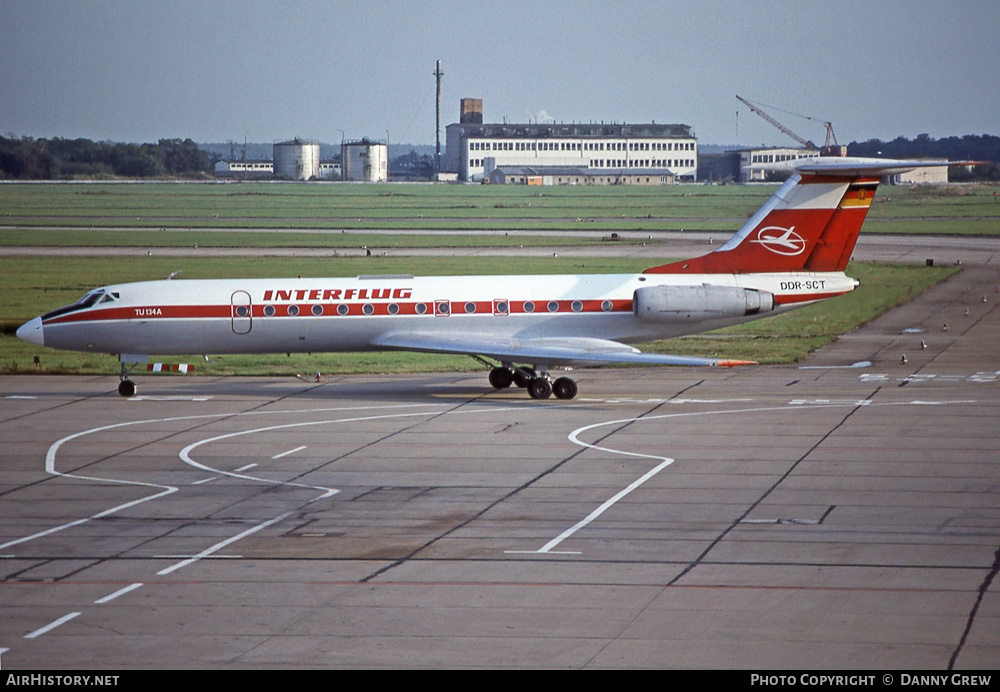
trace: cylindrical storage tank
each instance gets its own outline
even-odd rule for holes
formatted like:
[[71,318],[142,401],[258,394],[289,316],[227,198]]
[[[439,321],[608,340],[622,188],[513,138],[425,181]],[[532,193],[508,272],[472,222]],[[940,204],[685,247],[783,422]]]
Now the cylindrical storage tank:
[[359,141],[351,142],[345,142],[342,146],[342,168],[344,180],[366,182],[388,182],[388,149],[387,144],[364,139]]
[[319,177],[320,148],[318,141],[309,141],[296,138],[287,142],[275,143],[273,147],[274,176],[283,177],[295,180],[309,180]]

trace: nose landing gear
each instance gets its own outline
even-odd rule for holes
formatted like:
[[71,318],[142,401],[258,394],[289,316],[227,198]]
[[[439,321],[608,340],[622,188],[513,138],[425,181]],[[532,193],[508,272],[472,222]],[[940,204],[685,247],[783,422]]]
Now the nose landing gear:
[[[120,396],[125,397],[131,397],[135,395],[138,386],[128,377],[128,371],[131,369],[126,366],[126,362],[121,362],[120,382],[117,389]],[[132,366],[134,368],[134,362]]]
[[137,385],[129,378],[129,373],[137,364],[148,362],[148,357],[144,355],[126,354],[119,354],[120,368],[119,384],[117,390],[120,396],[128,398],[134,396],[137,390]]
[[120,382],[118,386],[118,393],[123,397],[130,397],[135,395],[137,388],[136,384],[126,376]]

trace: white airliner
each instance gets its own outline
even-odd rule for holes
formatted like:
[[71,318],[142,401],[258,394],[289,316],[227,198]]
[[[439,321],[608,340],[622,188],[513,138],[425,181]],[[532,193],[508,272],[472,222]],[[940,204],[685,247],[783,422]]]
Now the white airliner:
[[727,243],[705,256],[655,267],[638,274],[530,276],[419,277],[390,275],[347,278],[168,280],[111,285],[92,290],[75,303],[34,318],[17,330],[17,336],[31,343],[62,349],[115,354],[121,362],[119,394],[133,396],[137,387],[128,374],[128,364],[147,362],[149,355],[233,354],[402,350],[469,355],[491,366],[489,381],[494,388],[525,387],[532,398],[574,398],[578,385],[568,377],[551,378],[550,366],[619,363],[682,365],[738,365],[739,361],[645,353],[625,344],[692,334],[779,313],[852,291],[859,283],[844,273],[881,176],[948,162],[898,161],[831,157],[796,164],[794,173]]

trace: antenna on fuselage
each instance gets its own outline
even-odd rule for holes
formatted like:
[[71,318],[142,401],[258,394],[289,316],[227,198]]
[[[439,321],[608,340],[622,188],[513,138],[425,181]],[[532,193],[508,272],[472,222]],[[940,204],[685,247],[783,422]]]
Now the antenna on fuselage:
[[181,271],[183,270],[179,270],[172,272],[167,276],[167,280],[171,280],[175,278],[175,276],[183,272]]

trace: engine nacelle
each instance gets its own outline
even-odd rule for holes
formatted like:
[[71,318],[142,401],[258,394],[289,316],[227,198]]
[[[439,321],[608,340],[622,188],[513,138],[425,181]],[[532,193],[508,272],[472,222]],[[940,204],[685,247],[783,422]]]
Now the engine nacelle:
[[755,315],[772,311],[775,306],[774,295],[770,292],[748,288],[704,284],[696,286],[650,286],[637,289],[633,297],[633,309],[636,316],[643,320],[658,322],[698,321],[733,318]]

